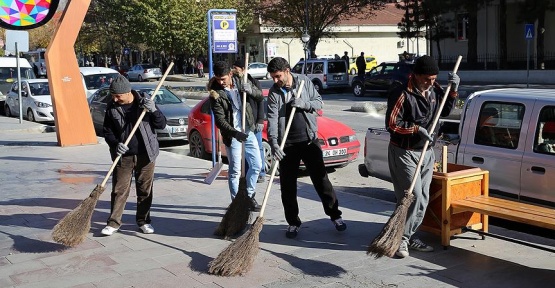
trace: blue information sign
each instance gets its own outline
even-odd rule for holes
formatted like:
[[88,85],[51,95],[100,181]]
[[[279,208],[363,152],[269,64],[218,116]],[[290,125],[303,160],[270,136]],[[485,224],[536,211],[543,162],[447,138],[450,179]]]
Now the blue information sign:
[[213,41],[212,45],[214,53],[237,53],[237,39],[236,18],[236,14],[221,14],[217,15],[212,15]]
[[525,39],[527,40],[529,40],[533,39],[534,35],[534,24],[525,24]]

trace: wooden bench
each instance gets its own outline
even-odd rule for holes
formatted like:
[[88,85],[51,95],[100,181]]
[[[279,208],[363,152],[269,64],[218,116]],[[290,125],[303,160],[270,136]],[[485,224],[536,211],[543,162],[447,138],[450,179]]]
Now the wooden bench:
[[517,222],[555,230],[555,209],[503,199],[484,195],[470,197],[451,202],[451,213],[455,214],[469,211]]

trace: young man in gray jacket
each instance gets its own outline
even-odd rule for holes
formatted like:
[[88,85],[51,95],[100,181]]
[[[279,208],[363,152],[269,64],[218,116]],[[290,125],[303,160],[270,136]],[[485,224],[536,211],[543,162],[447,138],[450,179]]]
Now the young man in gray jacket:
[[[308,77],[291,72],[289,63],[284,58],[276,57],[268,64],[268,70],[275,84],[270,89],[268,97],[268,134],[273,156],[280,164],[281,197],[286,219],[289,225],[286,232],[286,238],[296,238],[302,222],[299,217],[299,209],[297,199],[297,181],[300,162],[302,160],[308,171],[312,182],[320,198],[324,208],[324,212],[328,215],[338,231],[344,231],[347,227],[341,216],[342,212],[338,208],[338,201],[334,190],[325,170],[322,151],[317,138],[317,110],[322,109],[323,103],[321,97]],[[279,148],[284,133],[288,117],[294,117],[283,150]],[[304,80],[304,86],[300,98],[296,97],[301,80]],[[291,115],[292,107],[296,107],[295,113]]]

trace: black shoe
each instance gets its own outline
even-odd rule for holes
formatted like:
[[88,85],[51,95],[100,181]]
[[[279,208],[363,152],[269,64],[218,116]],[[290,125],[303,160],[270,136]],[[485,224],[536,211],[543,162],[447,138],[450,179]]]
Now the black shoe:
[[286,232],[286,237],[292,239],[297,237],[298,233],[299,229],[300,231],[300,226],[297,226],[289,225]]
[[342,218],[337,218],[339,219],[332,220],[333,224],[334,224],[337,231],[343,231],[347,229],[347,225],[346,224],[343,220]]
[[259,205],[254,197],[254,195],[251,199],[251,211],[258,212],[260,212],[261,208],[261,205]]
[[259,176],[257,180],[257,183],[264,183],[265,181],[265,177],[263,176]]

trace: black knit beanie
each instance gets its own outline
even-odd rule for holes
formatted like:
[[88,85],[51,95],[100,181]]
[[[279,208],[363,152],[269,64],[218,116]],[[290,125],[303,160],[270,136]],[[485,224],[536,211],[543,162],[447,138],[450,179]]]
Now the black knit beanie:
[[233,67],[234,66],[244,69],[245,67],[244,68],[245,61],[240,59],[238,59],[233,63]]
[[425,55],[420,57],[415,61],[415,65],[413,71],[415,74],[430,75],[436,75],[439,73],[439,69],[437,64],[435,60],[431,57],[427,55]]
[[127,78],[126,78],[122,75],[118,75],[113,81],[110,86],[110,92],[113,94],[122,94],[127,93],[131,91],[131,88],[130,83]]

